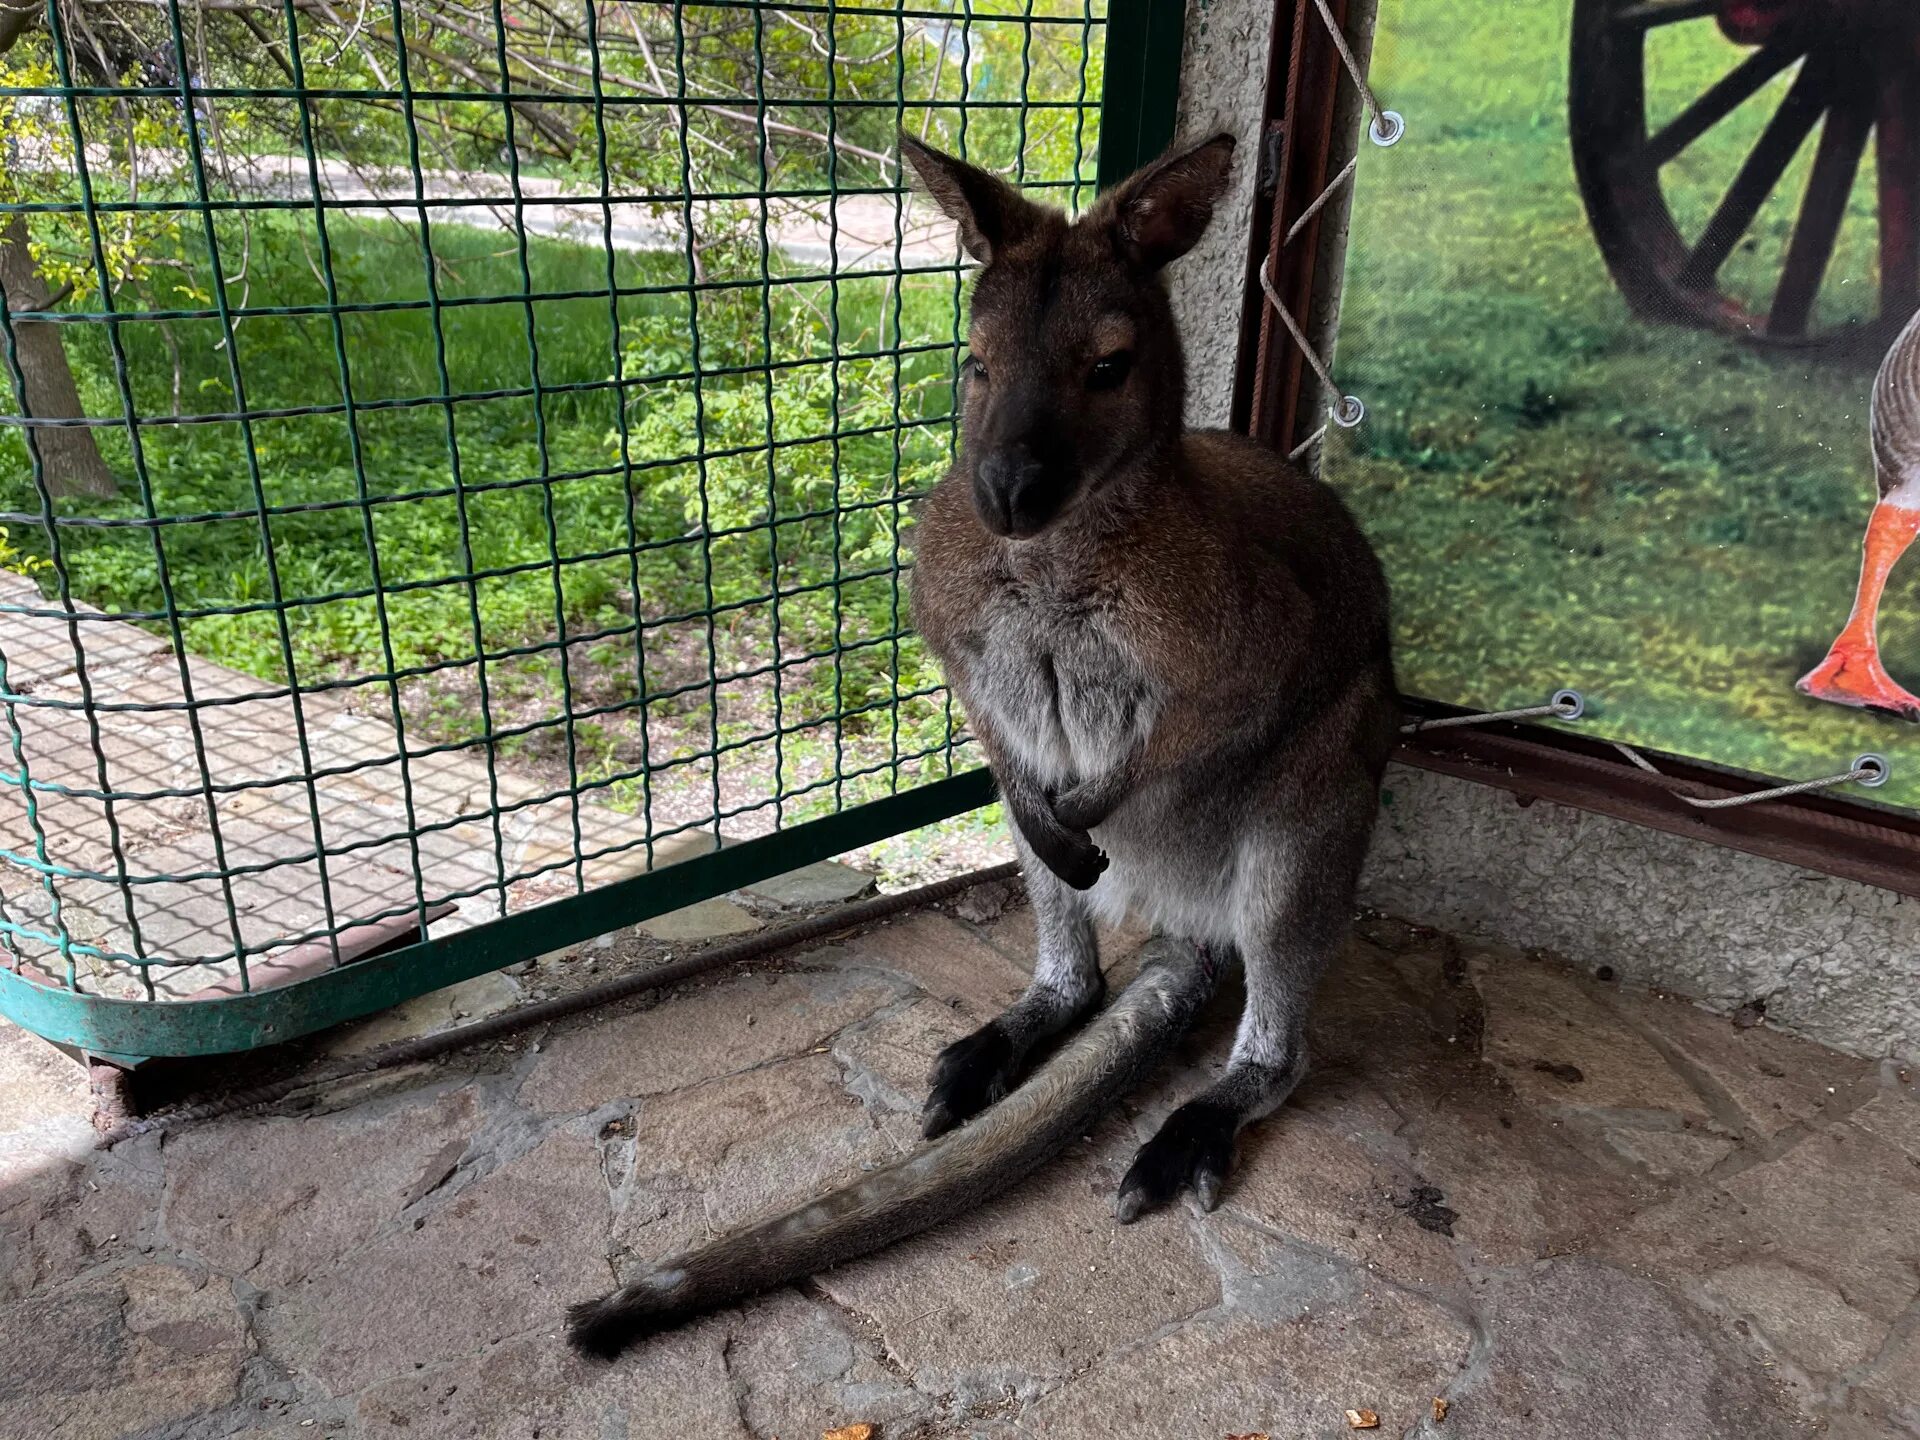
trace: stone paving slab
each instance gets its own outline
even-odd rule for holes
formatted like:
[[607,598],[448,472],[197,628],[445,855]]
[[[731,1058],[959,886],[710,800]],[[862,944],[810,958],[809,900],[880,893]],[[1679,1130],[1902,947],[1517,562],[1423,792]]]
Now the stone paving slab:
[[[656,1339],[613,1367],[583,1364],[559,1343],[562,1310],[642,1262],[909,1150],[928,1062],[1021,983],[1031,923],[1015,889],[912,915],[857,936],[292,1106],[89,1150],[85,1093],[64,1060],[17,1031],[0,1031],[0,1422],[0,1435],[89,1440],[470,1440],[811,1440],[835,1425],[871,1423],[877,1440],[1203,1440],[1348,1438],[1347,1408],[1377,1411],[1380,1435],[1429,1440],[1893,1440],[1920,1436],[1920,1104],[1912,1077],[1518,955],[1481,950],[1388,921],[1368,921],[1323,989],[1311,1029],[1317,1067],[1285,1109],[1249,1133],[1218,1212],[1186,1206],[1119,1229],[1110,1198],[1134,1147],[1225,1055],[1238,997],[1223,994],[1166,1070],[1037,1177],[948,1227]],[[1137,931],[1106,937],[1116,982]]]

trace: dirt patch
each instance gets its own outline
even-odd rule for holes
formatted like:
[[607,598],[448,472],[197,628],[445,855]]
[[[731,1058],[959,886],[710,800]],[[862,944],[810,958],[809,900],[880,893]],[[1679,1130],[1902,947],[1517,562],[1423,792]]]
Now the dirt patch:
[[1445,1196],[1439,1188],[1431,1185],[1422,1184],[1411,1187],[1407,1198],[1391,1197],[1392,1203],[1423,1229],[1449,1237],[1453,1236],[1453,1223],[1460,1218],[1458,1211],[1443,1204]]
[[1538,1060],[1532,1067],[1537,1072],[1546,1074],[1570,1084],[1577,1084],[1584,1081],[1586,1075],[1579,1067],[1569,1063]]

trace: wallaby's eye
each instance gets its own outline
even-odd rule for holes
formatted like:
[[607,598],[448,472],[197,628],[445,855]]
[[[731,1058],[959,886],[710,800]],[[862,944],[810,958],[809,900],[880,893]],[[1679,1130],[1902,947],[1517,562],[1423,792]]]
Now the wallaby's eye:
[[1113,390],[1123,384],[1130,372],[1133,358],[1130,352],[1122,351],[1103,357],[1094,364],[1088,376],[1088,388],[1098,391]]
[[963,367],[964,372],[969,380],[986,381],[988,377],[986,365],[977,355],[970,355]]

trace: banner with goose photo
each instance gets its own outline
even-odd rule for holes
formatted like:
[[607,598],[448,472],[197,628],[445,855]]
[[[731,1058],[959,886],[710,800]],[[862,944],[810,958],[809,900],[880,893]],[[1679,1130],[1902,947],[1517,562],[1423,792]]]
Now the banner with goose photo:
[[1912,0],[1559,0],[1492,5],[1476,0],[1380,0],[1371,76],[1382,103],[1405,115],[1407,136],[1390,150],[1362,144],[1335,377],[1369,407],[1362,426],[1332,432],[1324,463],[1384,553],[1393,583],[1404,692],[1481,711],[1536,705],[1564,686],[1589,698],[1580,732],[1784,781],[1844,773],[1863,752],[1890,759],[1891,783],[1853,797],[1920,808],[1920,557],[1901,562],[1920,533],[1920,12]]

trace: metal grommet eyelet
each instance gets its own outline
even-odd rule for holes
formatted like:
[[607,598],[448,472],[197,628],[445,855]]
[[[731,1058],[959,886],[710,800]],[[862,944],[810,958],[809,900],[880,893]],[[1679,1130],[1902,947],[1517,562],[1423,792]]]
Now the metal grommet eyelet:
[[1854,761],[1855,783],[1867,788],[1877,788],[1886,784],[1891,777],[1891,763],[1885,756],[1872,753],[1859,755]]
[[1581,692],[1570,688],[1556,691],[1551,698],[1551,703],[1560,717],[1569,720],[1577,720],[1585,714],[1586,702]]
[[1331,411],[1332,420],[1342,428],[1351,429],[1360,425],[1365,418],[1367,412],[1364,404],[1357,396],[1345,395],[1340,398]]
[[1378,147],[1387,148],[1397,144],[1406,134],[1406,122],[1398,112],[1386,110],[1379,113],[1370,125],[1369,132],[1370,139]]

